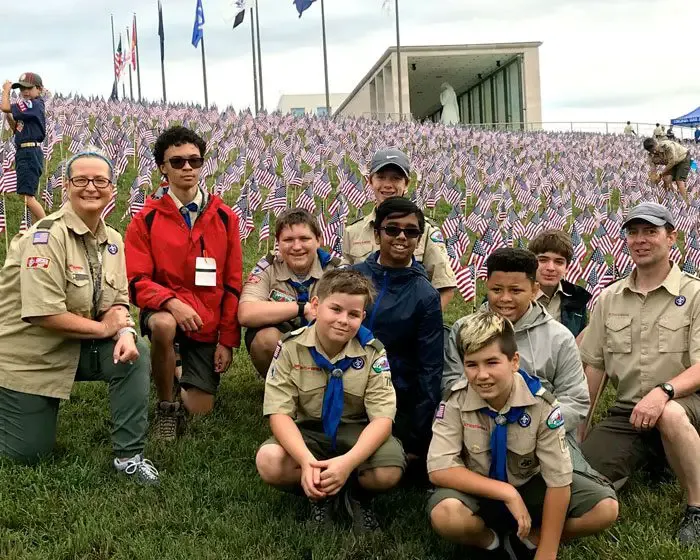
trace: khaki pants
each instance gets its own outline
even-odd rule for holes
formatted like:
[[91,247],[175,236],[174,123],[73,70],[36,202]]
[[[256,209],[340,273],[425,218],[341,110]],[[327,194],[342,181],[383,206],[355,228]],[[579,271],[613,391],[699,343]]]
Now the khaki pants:
[[[143,451],[146,437],[148,406],[150,361],[148,348],[142,339],[136,344],[141,357],[132,364],[114,364],[112,356],[115,342],[111,340],[83,341],[75,381],[106,381],[109,385],[109,396],[112,421],[111,437],[115,456],[122,458],[131,457]],[[0,455],[27,463],[33,463],[52,452],[55,442],[57,421],[60,399],[18,392],[0,387]],[[92,352],[93,348],[97,350],[96,354]]]

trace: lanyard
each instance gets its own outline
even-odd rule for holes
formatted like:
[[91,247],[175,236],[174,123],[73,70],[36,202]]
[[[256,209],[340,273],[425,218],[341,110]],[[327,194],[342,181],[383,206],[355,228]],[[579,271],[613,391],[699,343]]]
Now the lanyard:
[[92,313],[93,319],[96,319],[99,309],[99,305],[102,293],[102,264],[103,256],[98,247],[96,250],[97,262],[94,262],[87,245],[84,234],[81,238],[86,254],[89,268],[93,284],[92,299],[93,306]]

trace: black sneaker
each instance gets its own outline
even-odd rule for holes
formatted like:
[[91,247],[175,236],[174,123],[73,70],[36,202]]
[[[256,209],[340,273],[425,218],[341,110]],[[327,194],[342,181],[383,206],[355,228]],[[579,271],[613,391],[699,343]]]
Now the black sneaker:
[[536,549],[529,549],[518,537],[516,533],[511,533],[503,537],[503,548],[511,560],[534,560],[536,553]]
[[354,495],[352,489],[346,487],[343,491],[344,493],[344,501],[345,507],[352,520],[352,525],[353,533],[358,536],[378,531],[380,528],[377,518],[371,506],[371,499],[367,498],[360,498]]
[[332,524],[332,520],[331,516],[333,505],[333,500],[329,498],[319,501],[309,500],[311,508],[309,519],[309,523],[315,527],[327,526]]
[[683,520],[681,523],[678,535],[678,539],[683,546],[691,546],[700,544],[700,507],[688,506]]

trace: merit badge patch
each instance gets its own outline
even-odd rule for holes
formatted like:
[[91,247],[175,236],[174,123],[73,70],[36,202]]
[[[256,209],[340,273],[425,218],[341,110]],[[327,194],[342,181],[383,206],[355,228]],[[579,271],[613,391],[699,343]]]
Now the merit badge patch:
[[108,244],[107,249],[110,255],[116,255],[118,252],[118,246],[115,244]]
[[518,420],[518,424],[522,427],[525,428],[531,425],[531,419],[530,415],[526,412],[524,412],[520,417]]
[[36,231],[33,236],[33,245],[42,244],[48,244],[50,233],[49,231]]
[[277,344],[277,345],[273,354],[273,359],[277,359],[279,357],[282,347],[282,343],[280,340]]
[[445,403],[441,402],[436,410],[435,419],[444,419],[445,411]]
[[430,238],[433,242],[438,243],[443,243],[445,242],[444,237],[441,231],[439,230],[435,230],[430,236]]
[[564,425],[564,420],[563,416],[559,407],[557,407],[551,412],[547,418],[546,423],[549,428],[553,430],[558,428]]
[[280,302],[295,302],[296,298],[291,295],[276,289],[273,289],[269,295],[269,299],[273,301]]
[[354,359],[351,364],[351,367],[356,370],[360,370],[364,367],[365,363],[364,359],[360,357]]
[[246,281],[246,283],[252,284],[256,284],[260,282],[261,281],[261,277],[253,274],[251,272],[251,274]]
[[372,370],[376,373],[380,373],[390,371],[390,367],[389,362],[386,355],[382,355],[373,362],[372,366]]
[[26,263],[26,269],[48,269],[50,264],[50,258],[46,257],[35,256],[33,257],[28,257]]
[[685,296],[679,295],[681,296],[676,297],[674,301],[677,307],[678,306],[683,306],[686,302],[687,300]]

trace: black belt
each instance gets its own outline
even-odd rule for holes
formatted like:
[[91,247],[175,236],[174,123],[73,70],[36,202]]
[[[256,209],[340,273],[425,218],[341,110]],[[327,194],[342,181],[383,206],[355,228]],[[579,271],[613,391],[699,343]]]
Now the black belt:
[[39,147],[41,143],[37,142],[25,142],[19,144],[18,148],[22,148]]

